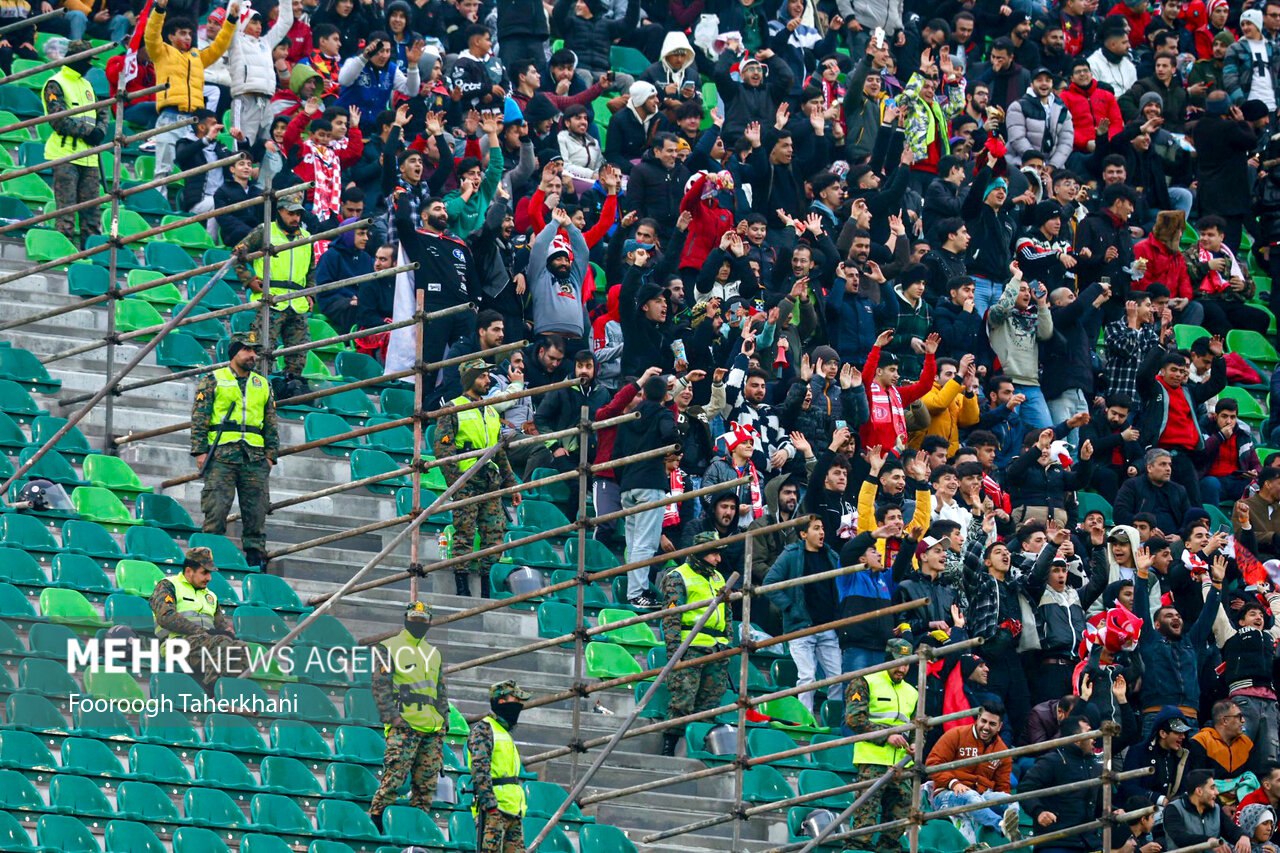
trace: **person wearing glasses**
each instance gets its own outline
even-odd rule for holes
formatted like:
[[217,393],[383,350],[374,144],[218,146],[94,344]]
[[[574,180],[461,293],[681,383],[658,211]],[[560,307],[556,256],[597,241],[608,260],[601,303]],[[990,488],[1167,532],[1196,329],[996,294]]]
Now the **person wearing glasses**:
[[1211,724],[1204,727],[1192,737],[1187,746],[1189,753],[1187,764],[1188,771],[1201,770],[1210,771],[1219,783],[1228,783],[1248,771],[1254,771],[1261,750],[1255,748],[1253,740],[1245,733],[1246,719],[1241,707],[1229,698],[1215,702],[1211,710]]

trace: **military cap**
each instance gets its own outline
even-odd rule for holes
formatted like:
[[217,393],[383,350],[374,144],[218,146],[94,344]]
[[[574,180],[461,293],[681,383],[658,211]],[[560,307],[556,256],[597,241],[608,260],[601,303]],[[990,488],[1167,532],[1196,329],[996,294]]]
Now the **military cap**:
[[431,622],[432,618],[432,608],[427,604],[420,601],[415,601],[410,603],[406,606],[405,615],[406,620]]
[[68,43],[67,48],[66,55],[70,56],[91,50],[94,47],[90,41],[83,39],[78,39]]
[[189,549],[185,552],[184,559],[184,565],[186,566],[207,568],[213,570],[216,568],[211,550],[206,547],[194,547]]
[[[712,542],[719,542],[720,537],[717,531],[713,530],[709,531],[704,531],[696,534],[693,540],[693,545],[700,545]],[[710,550],[716,551],[721,550],[724,546],[720,545]]]
[[911,646],[905,639],[899,638],[891,638],[886,643],[885,650],[886,660],[895,660],[907,657],[913,654]]
[[532,698],[532,694],[522,688],[513,680],[509,679],[504,681],[493,684],[490,689],[490,699],[496,701],[507,697],[511,697],[523,702]]

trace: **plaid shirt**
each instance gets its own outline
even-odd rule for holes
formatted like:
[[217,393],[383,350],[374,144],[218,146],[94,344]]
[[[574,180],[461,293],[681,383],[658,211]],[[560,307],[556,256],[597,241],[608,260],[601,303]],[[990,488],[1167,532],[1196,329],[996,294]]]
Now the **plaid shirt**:
[[1140,365],[1149,351],[1160,344],[1158,321],[1148,323],[1137,329],[1131,329],[1123,318],[1105,325],[1104,338],[1107,355],[1106,374],[1109,394],[1125,393],[1136,402],[1140,401],[1137,386],[1137,377]]

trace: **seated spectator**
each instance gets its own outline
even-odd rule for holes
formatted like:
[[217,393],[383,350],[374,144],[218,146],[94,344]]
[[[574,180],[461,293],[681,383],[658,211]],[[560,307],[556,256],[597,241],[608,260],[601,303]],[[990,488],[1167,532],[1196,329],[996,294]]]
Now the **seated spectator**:
[[[321,285],[363,275],[374,271],[373,260],[365,250],[369,240],[369,229],[358,228],[341,233],[335,240],[329,243],[316,268],[316,284]],[[359,308],[357,284],[320,293],[317,298],[317,307],[339,333],[344,333],[356,327]],[[358,220],[354,218],[345,219],[341,224],[349,224]]]
[[1203,455],[1205,460],[1200,481],[1201,496],[1205,503],[1214,504],[1241,499],[1248,486],[1258,475],[1261,465],[1257,456],[1252,430],[1249,425],[1239,419],[1239,403],[1231,398],[1218,398],[1212,418],[1206,416],[1201,425],[1202,431],[1207,436]]
[[1151,513],[1156,519],[1157,526],[1164,530],[1177,530],[1181,527],[1191,506],[1191,502],[1184,488],[1178,483],[1172,481],[1172,464],[1169,452],[1155,447],[1146,453],[1143,462],[1144,473],[1125,480],[1116,494],[1114,517],[1118,524],[1131,524],[1137,513]]
[[1178,849],[1199,844],[1217,838],[1226,842],[1217,849],[1237,844],[1242,836],[1240,828],[1224,812],[1218,802],[1218,788],[1213,770],[1196,768],[1188,770],[1183,786],[1184,794],[1169,802],[1163,813],[1164,844],[1167,849]]
[[[245,151],[230,166],[225,167],[227,179],[223,180],[214,193],[212,208],[222,208],[260,196],[263,190],[254,181],[257,170],[250,155]],[[240,210],[221,214],[215,218],[220,241],[225,245],[233,246],[241,242],[259,223],[261,211],[251,206]]]
[[[930,774],[934,787],[934,808],[943,809],[984,801],[997,801],[991,806],[967,813],[961,818],[975,826],[970,830],[976,837],[976,825],[1000,830],[1009,840],[1018,840],[1017,817],[1020,811],[998,801],[1011,793],[1010,778],[1013,760],[1007,757]],[[967,720],[944,733],[929,753],[927,765],[931,766],[1002,751],[1009,748],[1000,736],[1000,729],[1007,715],[1003,706],[997,703],[982,704],[976,717],[970,724]]]
[[[192,169],[230,156],[231,152],[218,139],[224,127],[213,112],[201,109],[195,113],[196,123],[193,138],[183,138],[177,141],[175,161],[179,170]],[[219,168],[210,170],[185,182],[183,186],[181,200],[183,209],[196,213],[202,213],[215,209],[215,195],[224,182],[224,170]],[[259,210],[257,220],[261,221],[261,214]],[[211,229],[214,223],[211,219],[209,225]]]

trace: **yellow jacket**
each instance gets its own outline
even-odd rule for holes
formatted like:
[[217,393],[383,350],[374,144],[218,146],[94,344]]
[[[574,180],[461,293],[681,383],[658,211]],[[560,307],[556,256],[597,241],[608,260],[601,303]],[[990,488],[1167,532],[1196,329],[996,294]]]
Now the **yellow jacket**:
[[217,61],[229,48],[235,31],[235,16],[229,15],[214,41],[203,49],[192,49],[183,53],[161,38],[166,14],[153,9],[148,19],[144,35],[145,44],[154,65],[157,85],[169,84],[169,89],[156,94],[156,108],[158,112],[170,107],[187,114],[203,108],[205,103],[203,91],[205,67]]
[[959,447],[959,428],[976,425],[980,418],[980,411],[976,395],[970,396],[962,394],[963,386],[953,378],[940,388],[935,386],[921,398],[933,419],[925,430],[912,435],[908,446],[919,450],[924,438],[929,435],[937,435],[947,438],[949,442],[948,456],[954,455]]
[[[869,476],[861,485],[858,496],[858,510],[857,533],[874,531],[878,526],[875,521],[875,502],[879,489],[878,481]],[[905,522],[904,529],[913,525],[917,525],[926,530],[931,522],[932,505],[932,494],[927,488],[915,492],[915,509],[913,517]],[[876,547],[883,559],[886,555],[885,540],[877,538]]]

